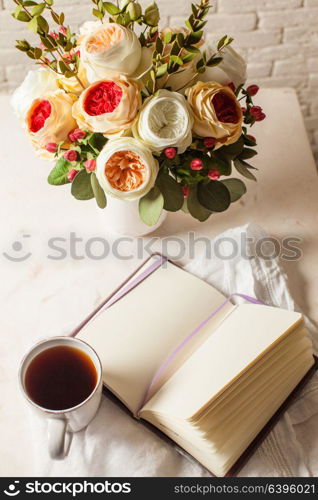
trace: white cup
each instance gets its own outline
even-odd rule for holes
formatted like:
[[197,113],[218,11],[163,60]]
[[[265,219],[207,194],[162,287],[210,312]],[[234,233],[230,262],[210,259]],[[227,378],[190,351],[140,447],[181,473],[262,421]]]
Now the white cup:
[[[23,358],[20,366],[19,375],[20,387],[26,399],[37,413],[47,420],[48,428],[48,448],[51,458],[56,459],[63,459],[68,453],[70,446],[72,437],[72,433],[79,431],[86,427],[96,414],[101,400],[102,388],[102,368],[100,360],[94,349],[81,340],[70,337],[54,337],[41,341],[32,347]],[[28,393],[25,386],[25,376],[28,368],[32,360],[40,353],[52,347],[58,346],[67,346],[79,349],[87,355],[93,363],[97,374],[97,382],[92,392],[84,401],[73,407],[62,410],[52,410],[41,406],[34,402]]]

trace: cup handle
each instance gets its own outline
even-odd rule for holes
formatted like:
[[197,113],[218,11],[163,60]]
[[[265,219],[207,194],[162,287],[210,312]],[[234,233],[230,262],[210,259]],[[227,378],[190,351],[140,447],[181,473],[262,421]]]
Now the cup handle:
[[48,421],[48,444],[49,454],[52,459],[63,459],[67,454],[67,449],[65,445],[66,434],[67,422],[65,419],[57,418],[50,418]]

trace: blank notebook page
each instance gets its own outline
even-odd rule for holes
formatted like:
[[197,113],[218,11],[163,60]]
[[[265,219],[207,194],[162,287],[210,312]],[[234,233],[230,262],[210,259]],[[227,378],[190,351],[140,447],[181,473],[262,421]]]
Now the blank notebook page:
[[[172,351],[194,328],[225,300],[224,296],[205,282],[170,263],[166,263],[106,311],[102,312],[79,333],[78,338],[88,342],[97,352],[101,359],[103,367],[103,380],[106,386],[134,412],[138,409],[148,386],[157,370]],[[228,304],[218,315],[217,319],[211,320],[195,339],[193,343],[183,350],[180,360],[194,345],[211,332],[218,322],[222,320],[233,308],[233,304]]]
[[[244,371],[273,344],[296,323],[300,322],[302,317],[300,313],[282,310],[277,308],[259,305],[244,304],[235,308],[215,331],[191,356],[161,388],[145,406],[145,409],[153,410],[184,419],[190,418],[194,415],[223,390]],[[183,397],[176,397],[178,393]]]

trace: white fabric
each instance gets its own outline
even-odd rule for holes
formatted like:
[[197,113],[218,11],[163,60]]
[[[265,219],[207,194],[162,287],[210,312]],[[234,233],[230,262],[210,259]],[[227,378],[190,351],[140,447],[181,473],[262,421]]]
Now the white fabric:
[[[31,414],[30,418],[33,431],[33,446],[36,462],[36,469],[39,476],[196,476],[209,476],[208,472],[195,461],[185,456],[174,447],[155,435],[139,422],[131,418],[112,402],[103,397],[101,406],[96,417],[85,430],[74,435],[69,456],[63,461],[51,461],[48,457],[46,449],[46,425]],[[299,476],[318,476],[318,378],[316,374],[267,438],[241,471],[239,476],[276,476],[280,477]],[[207,257],[204,249],[202,256],[186,266],[187,270],[206,280],[226,295],[237,292],[255,296],[266,303],[290,309],[296,308],[287,288],[286,277],[282,271],[277,260],[266,260],[255,257],[251,259],[242,257],[240,251],[231,259]],[[241,244],[242,234],[256,239],[265,235],[259,227],[249,225],[227,231],[211,242],[211,248],[215,248],[215,241],[219,242],[218,253],[223,255],[231,255],[233,248],[233,241],[237,242],[237,249]],[[231,243],[218,241],[223,237],[231,239]],[[246,253],[250,254],[254,244],[250,243],[250,250]]]

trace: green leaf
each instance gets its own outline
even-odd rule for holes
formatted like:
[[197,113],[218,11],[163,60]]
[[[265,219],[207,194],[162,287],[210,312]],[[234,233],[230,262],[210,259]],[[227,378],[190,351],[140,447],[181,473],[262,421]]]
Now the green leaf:
[[188,43],[192,45],[194,45],[198,43],[201,39],[203,35],[203,31],[201,30],[193,32],[192,31],[188,38]]
[[42,4],[35,5],[31,10],[31,14],[34,16],[39,16],[44,10],[46,5],[44,4],[46,3],[42,3]]
[[192,53],[196,54],[200,53],[200,50],[196,47],[192,45],[190,45],[185,47],[186,51]]
[[211,211],[216,212],[220,212],[224,211],[230,206],[231,200],[229,191],[223,183],[215,180],[212,180],[207,183],[201,181],[198,185],[198,199],[201,204],[206,208]]
[[62,185],[68,183],[67,174],[69,170],[70,163],[66,160],[64,158],[60,158],[56,163],[52,170],[51,171],[48,177],[48,183],[52,185]]
[[90,176],[84,168],[78,173],[72,182],[71,192],[74,197],[79,200],[88,200],[93,198],[94,194],[90,180]]
[[103,19],[104,16],[103,15],[100,11],[96,9],[92,9],[92,14],[99,19]]
[[158,37],[156,41],[155,47],[157,52],[161,54],[163,50],[163,43],[160,37]]
[[164,199],[162,194],[157,186],[154,186],[146,195],[139,200],[139,214],[141,219],[146,225],[150,226],[155,225],[158,221],[162,212],[164,203]]
[[225,154],[230,157],[234,158],[240,155],[244,147],[244,140],[242,136],[236,142],[230,145],[226,146],[224,146],[217,151],[219,151]]
[[163,208],[169,211],[174,212],[178,211],[182,207],[184,199],[182,188],[180,184],[172,177],[168,174],[162,172],[157,178],[156,184],[159,188],[164,198],[164,204]]
[[209,59],[206,64],[207,67],[214,67],[220,64],[220,62],[224,59],[221,57],[214,57],[210,59]]
[[99,153],[102,149],[105,144],[106,144],[107,140],[101,133],[95,133],[91,135],[92,136],[88,139],[88,143],[96,153]]
[[197,54],[195,53],[188,53],[182,57],[183,63],[185,64],[191,61],[197,57]]
[[221,175],[225,175],[227,176],[231,174],[232,168],[232,160],[228,157],[220,152],[216,151],[211,158],[211,160],[209,163],[209,168],[216,169],[218,169]]
[[197,186],[193,186],[195,187],[191,188],[190,192],[187,198],[187,209],[188,211],[193,217],[201,222],[207,220],[212,213],[211,211],[202,206],[198,199],[197,192]]
[[179,56],[175,55],[171,55],[170,57],[170,61],[171,61],[181,66],[182,64],[183,66],[183,61]]
[[92,172],[90,177],[92,189],[98,206],[100,207],[98,208],[105,208],[107,204],[107,201],[105,193],[99,183],[95,173],[93,172]]
[[120,14],[121,11],[117,6],[110,2],[103,2],[104,7],[109,14],[112,15],[116,15]]
[[257,153],[256,151],[250,148],[244,148],[238,158],[243,160],[253,158]]
[[56,24],[59,24],[59,18],[58,14],[57,14],[53,11],[51,11],[51,15],[53,19]]
[[168,64],[166,63],[163,64],[157,68],[156,73],[156,78],[161,78],[166,73],[168,68]]
[[227,188],[229,190],[231,199],[231,203],[236,201],[240,199],[246,192],[246,187],[243,181],[239,179],[235,178],[230,178],[232,179],[225,179],[221,181]]
[[230,39],[232,42],[233,38],[232,40],[226,35],[224,35],[219,41],[217,47],[218,51],[219,50],[225,45],[228,45]]
[[159,10],[157,4],[154,2],[146,8],[144,15],[144,19],[147,25],[152,26],[154,27],[158,25],[160,18]]
[[26,12],[22,11],[17,15],[13,14],[12,13],[13,17],[14,17],[18,20],[22,22],[28,22],[30,21],[30,17]]
[[37,19],[39,28],[40,28],[43,32],[48,33],[49,29],[49,27],[48,23],[44,17],[42,16],[38,16]]
[[164,35],[164,42],[165,44],[169,44],[171,41],[173,33],[171,31],[167,31]]
[[253,167],[249,165],[249,164],[242,160],[236,159],[235,161],[234,159],[234,164],[238,172],[245,177],[251,180],[257,181],[257,180],[253,173],[248,169],[253,168]]
[[28,29],[34,33],[37,33],[38,24],[38,20],[37,17],[35,17],[29,21],[28,24]]

